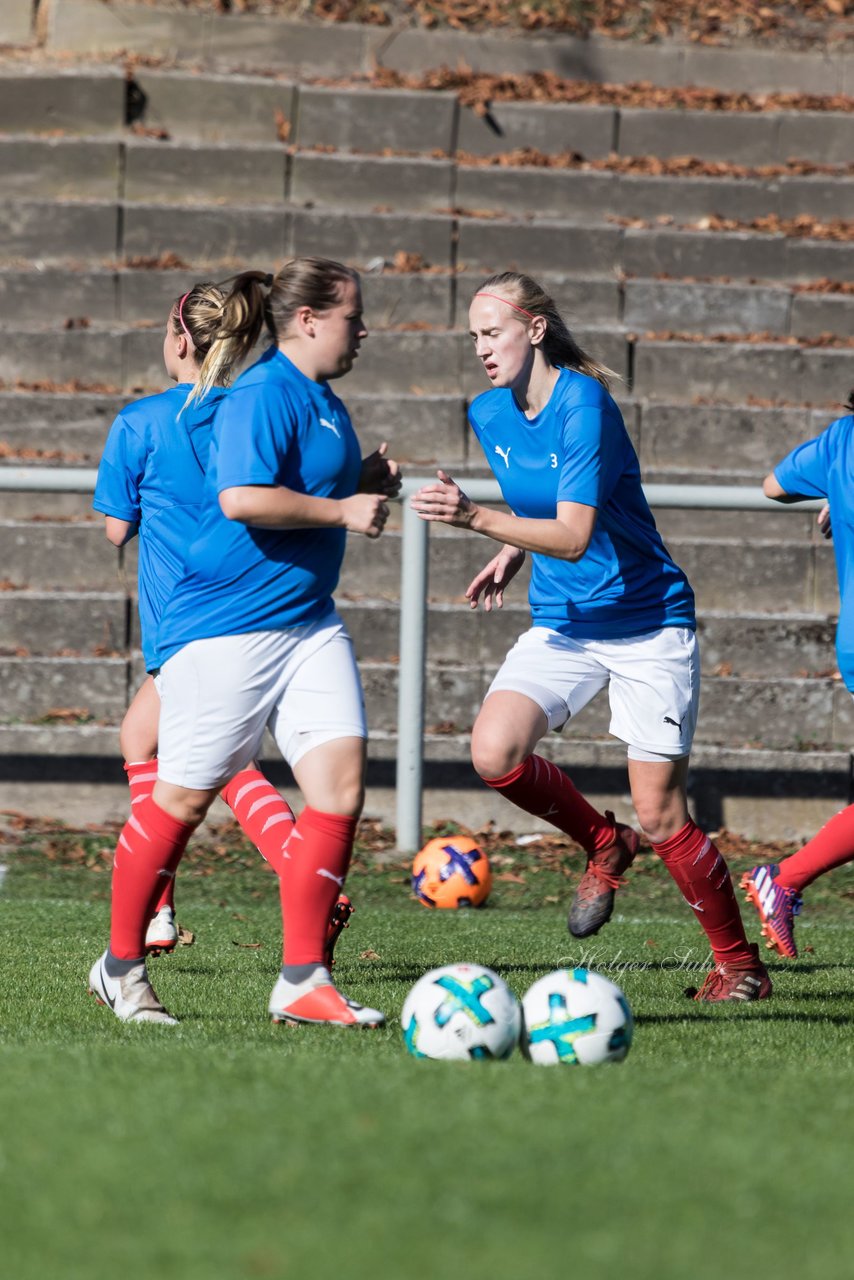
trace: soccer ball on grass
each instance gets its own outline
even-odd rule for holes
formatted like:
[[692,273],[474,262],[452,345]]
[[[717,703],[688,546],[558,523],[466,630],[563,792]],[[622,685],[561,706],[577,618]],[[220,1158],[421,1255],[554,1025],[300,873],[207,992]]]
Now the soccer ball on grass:
[[525,1056],[539,1065],[594,1065],[606,1062],[620,1062],[626,1057],[632,1041],[633,1019],[628,1002],[618,986],[598,973],[582,968],[557,970],[542,977],[531,986],[522,999],[523,1019],[521,1046]]
[[445,908],[480,907],[485,903],[491,889],[492,877],[487,856],[474,839],[458,835],[432,838],[415,857],[412,872],[412,890],[419,902],[428,907]]
[[519,1003],[502,978],[490,969],[476,964],[452,964],[428,971],[411,988],[404,1004],[401,1018],[406,1048],[414,1057],[438,1059],[504,1059],[510,1055],[518,1042],[521,1026],[521,1011]]

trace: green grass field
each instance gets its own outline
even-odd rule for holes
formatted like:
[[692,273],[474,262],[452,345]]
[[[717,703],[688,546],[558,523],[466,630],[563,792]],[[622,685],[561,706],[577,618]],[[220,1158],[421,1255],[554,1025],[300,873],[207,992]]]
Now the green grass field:
[[[379,1032],[275,1027],[265,1016],[280,949],[276,881],[230,834],[190,856],[179,878],[179,917],[196,942],[151,963],[152,981],[180,1027],[123,1026],[86,994],[87,969],[106,943],[111,836],[36,829],[19,832],[0,891],[3,976],[0,997],[0,1273],[12,1280],[137,1280],[251,1280],[268,1277],[445,1278],[588,1276],[659,1280],[721,1280],[786,1274],[825,1280],[848,1275],[854,1002],[854,877],[845,869],[815,887],[799,928],[801,960],[772,962],[775,998],[755,1006],[699,1006],[682,995],[707,958],[692,916],[652,856],[640,857],[611,924],[587,945],[569,939],[563,921],[578,869],[556,841],[524,849],[491,845],[497,881],[488,908],[474,913],[428,912],[410,899],[405,867],[373,860],[374,837],[358,857],[347,887],[359,909],[339,948],[338,980],[348,994],[388,1011],[391,1025]],[[404,1050],[398,1017],[407,989],[426,968],[458,959],[497,968],[520,996],[537,976],[562,964],[587,963],[621,984],[636,1014],[635,1044],[623,1065],[599,1068],[534,1068],[517,1053],[506,1063],[442,1064],[411,1059]]]

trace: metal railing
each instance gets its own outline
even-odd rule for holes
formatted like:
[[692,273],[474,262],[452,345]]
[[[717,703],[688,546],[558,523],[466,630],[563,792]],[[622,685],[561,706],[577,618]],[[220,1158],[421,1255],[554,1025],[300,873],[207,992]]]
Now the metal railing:
[[[413,511],[407,499],[425,484],[434,482],[435,476],[407,476],[401,489],[402,523],[397,741],[396,820],[398,850],[409,853],[420,848],[422,828],[422,792],[428,577],[429,525]],[[730,510],[735,511],[772,510],[821,510],[822,500],[809,500],[785,505],[766,498],[760,489],[740,486],[652,484],[643,487],[649,506],[659,509]],[[93,492],[97,473],[95,469],[40,467],[1,467],[0,490],[42,492]],[[466,479],[462,486],[474,502],[500,503],[502,498],[496,480]]]

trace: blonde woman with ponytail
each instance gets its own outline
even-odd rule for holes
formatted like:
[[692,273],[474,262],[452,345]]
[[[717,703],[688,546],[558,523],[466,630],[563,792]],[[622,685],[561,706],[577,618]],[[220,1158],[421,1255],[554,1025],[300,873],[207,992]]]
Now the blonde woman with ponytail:
[[[181,420],[188,426],[213,397],[218,398],[197,521],[159,621],[157,644],[161,694],[157,776],[152,792],[141,799],[119,837],[114,864],[110,945],[89,972],[90,990],[122,1020],[174,1023],[151,987],[145,964],[145,926],[163,880],[173,878],[189,838],[221,789],[279,875],[284,937],[283,964],[267,1008],[275,1021],[377,1027],[384,1015],[343,996],[331,982],[331,945],[341,924],[340,902],[363,798],[366,730],[362,690],[350,640],[332,602],[348,531],[377,539],[389,516],[387,500],[400,489],[399,467],[385,457],[385,444],[363,460],[347,410],[329,383],[349,372],[365,337],[359,276],[347,266],[319,257],[291,261],[274,276],[251,270],[235,278],[224,292],[210,339],[200,348]],[[271,731],[306,801],[297,821],[262,776],[245,766],[256,757],[266,728]],[[219,389],[265,334],[271,343],[224,396]]]
[[[152,793],[156,779],[160,709],[159,672],[161,661],[158,634],[162,611],[183,571],[183,554],[195,536],[210,448],[213,418],[233,374],[234,360],[220,358],[203,394],[198,393],[199,372],[221,326],[224,295],[215,284],[197,283],[170,305],[162,352],[166,373],[176,384],[173,388],[124,407],[112,425],[100,463],[93,506],[105,515],[106,537],[117,547],[138,536],[138,605],[143,655],[148,676],[131,702],[122,724],[120,738],[132,809]],[[281,846],[295,819],[287,803],[256,768],[240,770],[221,793],[250,839],[275,869],[281,860]],[[162,887],[146,930],[145,953],[152,955],[171,952],[178,943],[178,929],[175,916],[174,877],[168,877]],[[328,942],[330,952],[353,907],[345,898],[336,907]]]
[[709,941],[715,964],[695,998],[708,1002],[761,999],[771,995],[771,982],[754,946],[747,942],[727,868],[716,847],[688,816],[686,793],[689,754],[698,711],[699,675],[693,591],[661,540],[642,490],[638,460],[609,387],[610,371],[584,354],[546,291],[527,275],[507,271],[483,281],[469,307],[469,328],[474,350],[492,387],[469,407],[470,424],[499,483],[510,513],[475,505],[446,472],[411,499],[420,517],[471,530],[503,545],[466,590],[472,608],[502,608],[504,592],[530,553],[532,627],[517,640],[491,686],[472,731],[472,762],[486,784],[528,813],[545,818],[586,850],[587,863],[569,913],[569,931],[577,939],[593,935],[611,918],[616,892],[639,847],[639,834],[589,803],[561,770],[534,751],[549,729],[559,730],[603,688],[609,689],[612,733],[627,744],[629,779],[638,822],[694,911]]

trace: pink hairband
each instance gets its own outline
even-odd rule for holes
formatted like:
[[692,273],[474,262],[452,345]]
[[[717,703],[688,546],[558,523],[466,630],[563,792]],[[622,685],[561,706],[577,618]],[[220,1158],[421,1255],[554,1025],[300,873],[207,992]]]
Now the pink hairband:
[[183,331],[191,343],[195,345],[193,338],[185,323],[183,316],[183,306],[192,291],[191,289],[181,297],[178,306],[178,315],[179,323]]
[[501,301],[512,308],[520,312],[530,318],[538,318],[535,314],[530,312],[501,296],[496,294],[480,290],[476,296],[484,296]]

